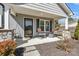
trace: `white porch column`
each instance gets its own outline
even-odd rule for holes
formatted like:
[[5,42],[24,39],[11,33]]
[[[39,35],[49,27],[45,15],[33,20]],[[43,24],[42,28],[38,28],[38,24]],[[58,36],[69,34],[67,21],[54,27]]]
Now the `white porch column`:
[[53,27],[55,30],[55,18],[53,21]]
[[9,29],[9,24],[8,26],[9,22],[9,6],[5,4],[5,8],[4,17],[4,29]]
[[68,16],[65,20],[65,29],[68,29]]

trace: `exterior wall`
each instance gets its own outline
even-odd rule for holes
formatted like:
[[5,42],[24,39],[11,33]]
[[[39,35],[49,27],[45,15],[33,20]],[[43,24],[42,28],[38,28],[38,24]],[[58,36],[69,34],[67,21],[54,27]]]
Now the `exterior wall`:
[[[10,15],[9,18],[9,29],[15,29],[16,33],[17,33],[22,37],[24,37],[24,18],[31,18],[31,17],[23,15],[17,14],[17,16]],[[33,36],[37,35],[36,34],[36,20],[37,19],[33,18]]]
[[[33,36],[36,36],[37,35],[36,28],[36,18],[24,15],[19,14],[18,13],[16,17],[12,15],[10,15],[9,20],[9,28],[11,29],[15,29],[16,33],[17,33],[22,37],[24,37],[24,18],[32,18],[33,20]],[[53,27],[54,29],[54,23],[52,23]]]
[[21,37],[25,36],[24,35],[23,22],[23,17],[19,15],[16,16],[16,17],[12,15],[10,15],[9,18],[9,29],[15,29],[15,32]]

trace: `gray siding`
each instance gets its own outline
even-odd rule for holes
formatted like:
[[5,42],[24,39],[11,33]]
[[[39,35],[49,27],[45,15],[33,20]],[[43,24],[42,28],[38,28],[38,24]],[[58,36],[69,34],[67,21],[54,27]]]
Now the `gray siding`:
[[[11,15],[9,17],[9,28],[11,29],[15,29],[16,34],[17,33],[22,37],[24,37],[24,20],[22,20],[26,17],[27,18],[31,18],[31,17],[24,15],[17,14],[17,16],[16,17]],[[32,17],[33,19],[33,36],[37,35],[36,32],[36,19]]]
[[15,29],[15,31],[18,35],[19,33],[19,36],[23,37],[24,35],[23,22],[23,17],[19,15],[15,16],[17,17],[10,15],[9,18],[9,28],[11,29]]

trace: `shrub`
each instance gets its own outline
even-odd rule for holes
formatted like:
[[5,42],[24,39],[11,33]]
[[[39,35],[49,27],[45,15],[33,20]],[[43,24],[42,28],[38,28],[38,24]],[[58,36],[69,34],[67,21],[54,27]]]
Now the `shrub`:
[[74,48],[71,46],[73,46],[69,40],[68,39],[64,39],[66,40],[59,42],[61,43],[57,43],[57,47],[55,48],[61,49],[69,53],[70,53],[72,48]]
[[74,33],[74,38],[77,40],[79,40],[79,20]]
[[7,56],[13,54],[14,54],[14,52],[16,48],[16,44],[14,40],[9,39],[1,42],[0,43],[0,55],[3,56]]

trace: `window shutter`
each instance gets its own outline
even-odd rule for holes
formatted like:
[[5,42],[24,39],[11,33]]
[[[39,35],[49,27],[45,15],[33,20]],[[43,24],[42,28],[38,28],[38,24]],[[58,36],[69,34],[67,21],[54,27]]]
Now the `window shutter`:
[[52,20],[50,20],[50,32],[52,32]]
[[39,27],[39,19],[36,19],[36,32]]

